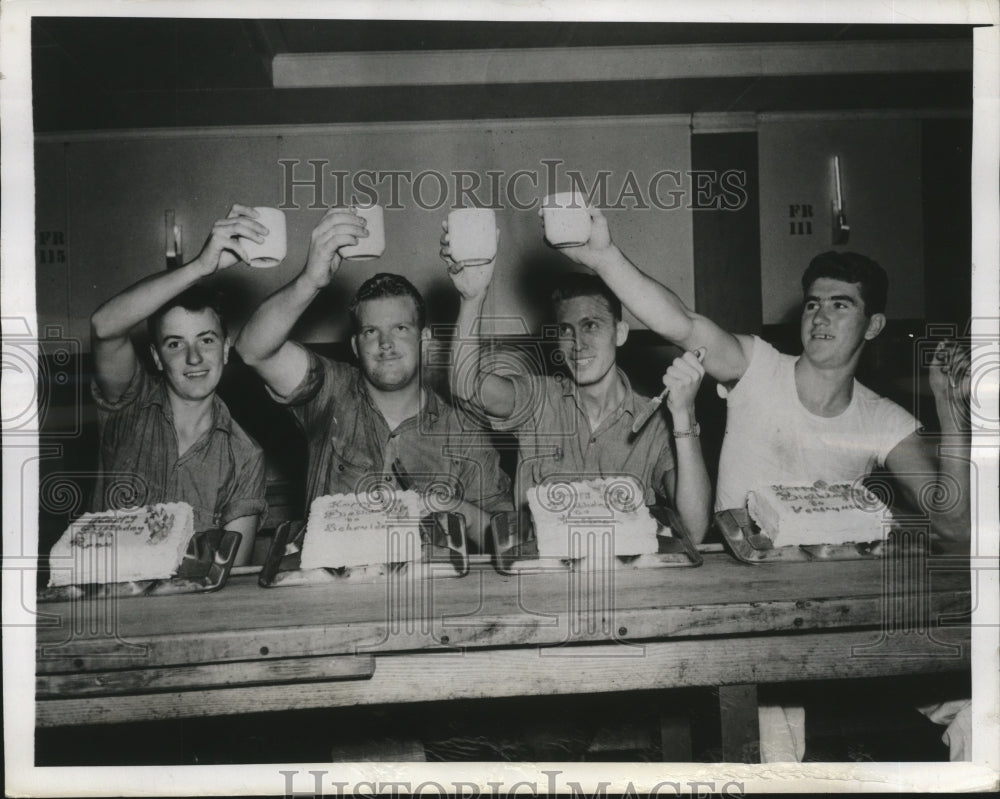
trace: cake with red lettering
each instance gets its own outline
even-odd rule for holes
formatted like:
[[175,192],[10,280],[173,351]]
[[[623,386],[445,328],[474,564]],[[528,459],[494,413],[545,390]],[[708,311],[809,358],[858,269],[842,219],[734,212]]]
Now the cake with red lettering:
[[422,496],[417,491],[387,491],[363,497],[353,493],[329,495],[316,498],[311,504],[299,563],[302,569],[336,568],[416,561],[421,559],[420,521],[426,513]]
[[775,484],[756,487],[748,493],[747,509],[751,517],[775,546],[787,546],[829,544],[834,545],[882,540],[891,520],[890,512],[874,493],[860,484],[844,483],[830,484],[818,481],[811,484]]
[[85,514],[70,525],[50,552],[50,587],[72,585],[99,584],[171,578],[177,572],[194,532],[193,509],[187,503],[177,502]]
[[659,526],[644,503],[644,488],[631,476],[623,476],[574,482],[548,481],[528,490],[527,497],[540,557],[579,558],[603,555],[628,556],[656,553],[658,549],[657,533]]

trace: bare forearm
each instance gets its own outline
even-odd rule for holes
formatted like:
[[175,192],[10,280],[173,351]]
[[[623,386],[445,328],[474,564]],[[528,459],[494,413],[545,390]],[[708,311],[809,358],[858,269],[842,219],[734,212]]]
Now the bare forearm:
[[962,457],[956,453],[949,452],[940,456],[941,461],[940,480],[943,490],[937,501],[946,503],[950,501],[957,485],[958,488],[957,506],[950,512],[929,511],[932,529],[942,538],[951,541],[969,541],[971,536],[971,497],[969,476],[970,466],[968,456]]
[[957,491],[957,501],[953,510],[943,513],[933,509],[929,510],[932,526],[942,537],[956,541],[968,541],[971,534],[971,512],[972,502],[971,479],[971,436],[969,431],[961,429],[953,406],[945,400],[936,404],[942,431],[938,455],[939,481],[942,487],[941,504],[950,505],[949,501]]
[[709,524],[711,496],[711,486],[697,438],[682,439],[677,447],[678,455],[678,471],[676,495],[677,510],[694,543],[700,543],[705,537]]
[[241,538],[235,562],[238,565],[244,565],[250,562],[254,546],[255,538],[259,523],[259,515],[250,515],[229,521],[224,526],[225,530],[239,533]]
[[457,334],[453,345],[452,362],[450,371],[451,389],[454,396],[470,401],[475,399],[476,387],[480,384],[481,368],[481,346],[479,326],[483,308],[485,303],[485,295],[461,301],[457,322]]
[[631,313],[652,330],[667,339],[693,349],[687,345],[693,326],[692,314],[675,293],[647,275],[634,264],[616,247],[612,247],[603,253],[601,259],[593,261],[593,268]]
[[236,343],[237,350],[245,362],[251,366],[276,354],[289,337],[295,324],[317,295],[320,290],[303,275],[299,275],[296,279],[277,291],[261,304],[243,328]]
[[[699,543],[704,539],[710,522],[711,492],[711,485],[705,464],[699,437],[686,436],[675,439],[676,447],[676,478],[675,501],[677,510],[694,543]],[[694,417],[674,414],[674,430],[689,430],[694,424]]]
[[942,417],[943,435],[933,440],[915,432],[903,439],[887,456],[886,465],[897,478],[910,505],[928,518],[933,532],[942,539],[953,541],[968,541],[970,536],[970,473],[968,433],[950,427]]
[[192,286],[208,273],[199,259],[195,259],[179,269],[161,272],[150,276],[129,287],[100,306],[91,317],[91,325],[94,338],[101,341],[127,338],[132,328],[149,317],[162,306],[179,294]]

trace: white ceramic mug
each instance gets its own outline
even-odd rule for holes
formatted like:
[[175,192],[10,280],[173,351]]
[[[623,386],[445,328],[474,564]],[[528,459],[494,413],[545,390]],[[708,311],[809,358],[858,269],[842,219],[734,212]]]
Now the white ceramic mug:
[[355,214],[366,220],[367,237],[359,237],[358,244],[345,246],[339,251],[343,259],[358,260],[364,260],[378,258],[385,252],[385,234],[383,208],[377,204],[364,206],[360,205],[353,208]]
[[479,266],[487,264],[497,256],[497,233],[495,212],[491,209],[486,208],[454,209],[448,216],[448,238],[452,261],[463,266]]
[[267,207],[258,207],[254,209],[258,214],[257,221],[269,230],[263,243],[258,243],[250,238],[240,237],[240,242],[247,254],[250,266],[257,268],[270,268],[278,266],[286,256],[287,250],[287,239],[285,214],[280,209]]
[[586,244],[590,237],[591,221],[585,198],[577,192],[566,192],[545,196],[542,208],[543,221],[546,240],[554,247],[561,248],[580,246]]

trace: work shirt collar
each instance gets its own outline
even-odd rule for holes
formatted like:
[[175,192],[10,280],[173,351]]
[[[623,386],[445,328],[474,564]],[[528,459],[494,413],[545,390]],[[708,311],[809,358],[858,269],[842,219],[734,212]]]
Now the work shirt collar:
[[[172,423],[174,419],[173,410],[168,394],[169,389],[165,378],[160,378],[154,391],[149,392],[141,407],[145,408],[154,405],[159,406],[165,417]],[[212,395],[212,427],[225,433],[230,434],[232,427],[232,422],[230,412],[225,404],[215,391]]]
[[[622,401],[608,417],[608,419],[617,419],[623,412],[635,417],[637,399],[627,375],[617,366],[616,372],[624,387],[624,395]],[[579,411],[583,412],[579,399],[579,388],[571,377],[567,376],[562,381],[563,397],[572,397]]]
[[[440,401],[435,391],[421,382],[420,393],[420,409],[416,415],[407,418],[403,423],[418,416],[423,415],[432,423],[436,423],[440,415]],[[355,389],[365,400],[372,410],[380,417],[384,417],[371,395],[361,372],[357,370],[354,376]]]

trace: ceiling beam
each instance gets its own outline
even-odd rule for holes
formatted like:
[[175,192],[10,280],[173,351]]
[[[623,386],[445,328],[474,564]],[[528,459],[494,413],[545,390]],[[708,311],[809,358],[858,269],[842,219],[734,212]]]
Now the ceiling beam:
[[534,83],[811,75],[972,71],[972,43],[964,40],[909,41],[675,45],[498,49],[431,51],[276,54],[273,60],[274,88],[291,88]]

